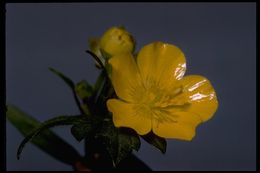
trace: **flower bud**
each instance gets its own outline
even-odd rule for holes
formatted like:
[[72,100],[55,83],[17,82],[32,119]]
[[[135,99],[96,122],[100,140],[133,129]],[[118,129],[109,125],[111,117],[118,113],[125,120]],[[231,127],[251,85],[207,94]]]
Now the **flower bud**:
[[[103,64],[105,63],[105,60],[102,55],[100,48],[100,39],[96,38],[90,38],[88,41],[90,50],[96,55]],[[101,65],[96,61],[98,60],[95,60],[95,64],[97,68],[101,69]]]
[[105,32],[101,38],[100,42],[100,46],[102,50],[110,56],[113,56],[117,54],[126,53],[131,53],[134,51],[135,43],[135,42],[132,36],[124,29],[120,27],[112,27]]
[[80,82],[76,84],[75,90],[77,94],[79,97],[80,98],[83,100],[87,99],[88,98],[92,95],[93,91],[93,89],[91,85],[90,84],[89,85],[87,81],[83,80],[81,81]]

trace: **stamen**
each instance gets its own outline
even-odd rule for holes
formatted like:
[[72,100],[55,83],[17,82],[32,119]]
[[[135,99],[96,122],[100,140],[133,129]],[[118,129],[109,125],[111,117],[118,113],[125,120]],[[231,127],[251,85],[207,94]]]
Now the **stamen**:
[[144,115],[142,116],[147,116],[147,118],[153,118],[157,120],[159,122],[168,122],[177,123],[178,121],[178,115],[174,115],[174,112],[182,112],[187,110],[191,105],[190,103],[179,101],[184,99],[178,99],[177,96],[180,96],[183,92],[183,86],[180,86],[171,91],[167,91],[164,89],[159,87],[159,85],[153,80],[146,78],[146,80],[141,84],[134,85],[130,86],[129,95],[134,98],[132,99],[137,101],[136,106],[134,106],[135,112],[136,112],[135,116]]

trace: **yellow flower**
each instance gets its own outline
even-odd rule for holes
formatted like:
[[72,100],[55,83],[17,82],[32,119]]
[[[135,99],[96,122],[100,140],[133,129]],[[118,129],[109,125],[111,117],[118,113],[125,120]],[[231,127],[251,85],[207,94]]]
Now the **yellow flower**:
[[117,54],[126,53],[132,53],[134,49],[134,45],[135,43],[133,38],[125,29],[118,27],[112,27],[105,32],[101,38],[100,42],[100,46],[105,52],[111,56],[113,56]]
[[140,135],[146,134],[152,130],[158,136],[166,138],[173,138],[187,140],[191,140],[195,135],[196,128],[199,124],[208,120],[213,116],[218,106],[216,94],[210,82],[204,77],[197,75],[190,75],[183,78],[186,68],[186,62],[185,57],[180,49],[173,45],[160,42],[156,42],[144,46],[140,51],[135,62],[134,57],[130,54],[123,54],[112,57],[109,61],[112,67],[112,74],[111,79],[116,93],[119,99],[108,99],[107,104],[108,110],[113,113],[113,122],[116,127],[128,127],[133,129]]

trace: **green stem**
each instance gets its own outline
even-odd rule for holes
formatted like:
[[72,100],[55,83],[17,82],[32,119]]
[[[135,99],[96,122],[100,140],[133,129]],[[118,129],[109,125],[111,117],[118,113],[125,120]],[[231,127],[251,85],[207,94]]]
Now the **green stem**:
[[[89,105],[92,111],[93,111],[92,105],[93,106],[97,105],[96,104],[96,100],[99,100],[100,95],[99,92],[101,89],[103,85],[104,81],[106,77],[106,73],[104,68],[99,75],[95,83],[94,88],[94,94],[93,98],[95,99],[92,99],[88,100],[92,103],[88,103],[88,107]],[[89,143],[91,139],[87,141],[87,139],[84,140],[85,157],[87,158],[91,156],[88,156],[89,152],[89,150],[93,150],[92,149],[95,150],[95,146],[91,146],[93,147],[90,149],[89,147],[90,147]]]
[[94,91],[96,95],[102,85],[103,81],[104,83],[105,75],[105,70],[102,70],[102,71],[99,75],[94,86]]

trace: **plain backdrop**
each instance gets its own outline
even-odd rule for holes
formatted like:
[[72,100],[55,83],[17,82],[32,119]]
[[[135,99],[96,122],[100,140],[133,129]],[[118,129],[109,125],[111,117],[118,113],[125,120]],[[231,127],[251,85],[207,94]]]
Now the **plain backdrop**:
[[[76,82],[85,79],[93,84],[99,72],[95,67],[93,60],[85,51],[88,47],[88,38],[102,35],[104,31],[112,26],[124,25],[137,41],[137,51],[146,44],[155,41],[162,41],[177,45],[185,53],[187,61],[187,74],[199,74],[207,77],[215,88],[219,102],[219,107],[214,117],[209,121],[198,126],[196,136],[191,142],[169,139],[165,156],[142,140],[141,150],[134,153],[154,170],[256,170],[256,164],[256,12],[256,3],[36,3],[7,3],[6,8],[6,103],[16,105],[37,119],[43,121],[58,115],[67,114],[77,114],[78,110],[74,102],[70,89],[56,76],[49,71],[47,67],[53,67],[61,71]],[[31,144],[27,145],[20,160],[16,160],[15,152],[23,137],[7,120],[6,158],[8,171],[55,170],[72,170],[70,166],[64,164],[54,159]],[[68,126],[54,128],[53,130],[83,154],[83,142],[79,143],[72,137]]]

